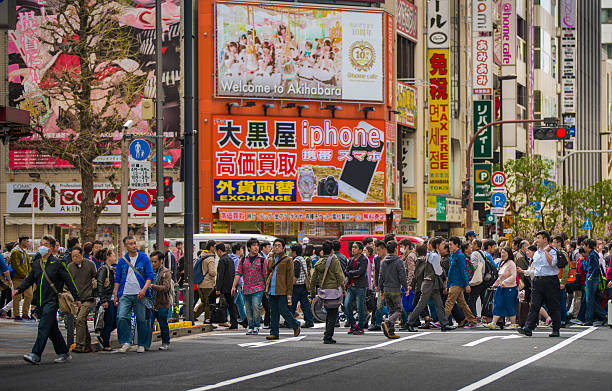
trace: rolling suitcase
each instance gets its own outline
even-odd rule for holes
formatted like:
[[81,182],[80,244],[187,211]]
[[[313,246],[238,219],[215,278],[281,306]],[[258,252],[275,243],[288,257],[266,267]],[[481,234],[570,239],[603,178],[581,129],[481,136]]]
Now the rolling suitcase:
[[608,308],[607,306],[608,314],[608,324],[611,329],[612,327],[612,299],[608,301]]
[[518,305],[518,310],[517,323],[518,323],[520,327],[525,327],[524,326],[526,322],[529,311],[530,304],[527,302],[519,302]]

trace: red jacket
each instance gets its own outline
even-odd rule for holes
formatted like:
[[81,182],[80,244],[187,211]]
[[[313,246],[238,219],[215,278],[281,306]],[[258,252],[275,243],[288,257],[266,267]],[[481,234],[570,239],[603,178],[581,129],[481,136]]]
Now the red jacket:
[[580,257],[577,264],[577,272],[579,276],[580,285],[583,286],[585,285],[586,277],[586,272],[583,267],[583,262],[587,263],[585,258]]

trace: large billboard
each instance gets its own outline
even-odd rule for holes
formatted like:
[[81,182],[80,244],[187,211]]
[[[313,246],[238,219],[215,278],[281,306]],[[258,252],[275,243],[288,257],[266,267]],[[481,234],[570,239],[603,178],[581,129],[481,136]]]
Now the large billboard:
[[428,138],[429,194],[450,194],[449,182],[450,176],[450,149],[449,94],[449,49],[428,49],[429,91],[429,133]]
[[377,11],[345,10],[327,7],[281,5],[276,3],[249,3],[217,2],[215,6],[216,18],[216,97],[336,100],[382,102],[384,81],[383,12]]
[[261,117],[218,115],[213,117],[213,195],[215,204],[242,203],[280,203],[321,204],[385,203],[385,121],[371,120],[327,119],[280,117]]
[[[63,100],[44,89],[49,80],[48,75],[59,72],[66,73],[78,69],[78,58],[47,44],[50,34],[44,30],[50,27],[46,22],[57,19],[57,3],[41,0],[17,0],[17,25],[15,30],[8,31],[9,41],[8,45],[9,63],[8,67],[9,105],[29,111],[48,139],[56,139],[60,142],[68,140],[68,132],[62,124],[67,122],[63,115]],[[108,1],[109,6],[122,7],[117,17],[122,28],[129,32],[134,46],[134,56],[100,70],[98,81],[112,83],[121,81],[121,75],[130,72],[141,76],[146,84],[144,96],[130,103],[116,101],[115,108],[121,115],[128,115],[134,122],[131,132],[137,134],[151,134],[150,124],[140,119],[142,98],[153,98],[155,91],[155,3],[149,0],[130,0],[125,2]],[[180,0],[162,0],[163,42],[164,133],[172,140],[165,143],[165,162],[170,162],[172,168],[177,162],[180,155],[180,143],[173,136],[178,135],[180,128],[179,84],[181,79],[180,72]],[[22,145],[11,144],[9,165],[10,169],[49,169],[72,168],[66,161],[40,154]],[[121,155],[118,148],[112,154]],[[37,136],[32,136],[32,142],[36,143]],[[108,129],[109,133],[121,129]]]

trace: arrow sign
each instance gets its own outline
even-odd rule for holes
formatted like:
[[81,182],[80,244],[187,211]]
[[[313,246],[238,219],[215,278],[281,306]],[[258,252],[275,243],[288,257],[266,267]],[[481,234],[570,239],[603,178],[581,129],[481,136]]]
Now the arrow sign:
[[582,229],[585,230],[591,230],[593,229],[593,225],[589,218],[587,216],[582,226]]
[[275,344],[294,341],[299,341],[305,338],[306,338],[305,334],[304,336],[292,337],[293,338],[280,339],[275,341],[269,342],[258,342],[239,344],[240,347],[255,348],[262,347]]
[[495,336],[485,337],[469,343],[467,344],[461,345],[467,347],[472,347],[491,340],[496,339],[504,339],[502,340],[511,339],[522,338],[522,336],[520,335],[510,335],[506,336]]
[[491,205],[494,207],[500,208],[504,206],[505,206],[507,199],[504,193],[498,192],[492,194],[491,199]]

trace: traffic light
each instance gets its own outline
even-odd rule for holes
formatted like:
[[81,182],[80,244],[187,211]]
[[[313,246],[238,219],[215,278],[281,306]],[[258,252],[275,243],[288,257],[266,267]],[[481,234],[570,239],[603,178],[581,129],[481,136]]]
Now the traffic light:
[[167,201],[168,200],[173,196],[173,178],[169,176],[165,176],[163,179],[164,189],[164,197]]
[[537,140],[566,140],[570,138],[570,134],[569,127],[563,126],[548,126],[544,127],[534,128],[534,138]]
[[462,188],[462,208],[467,208],[468,202],[470,195],[469,189],[464,188],[463,190]]

